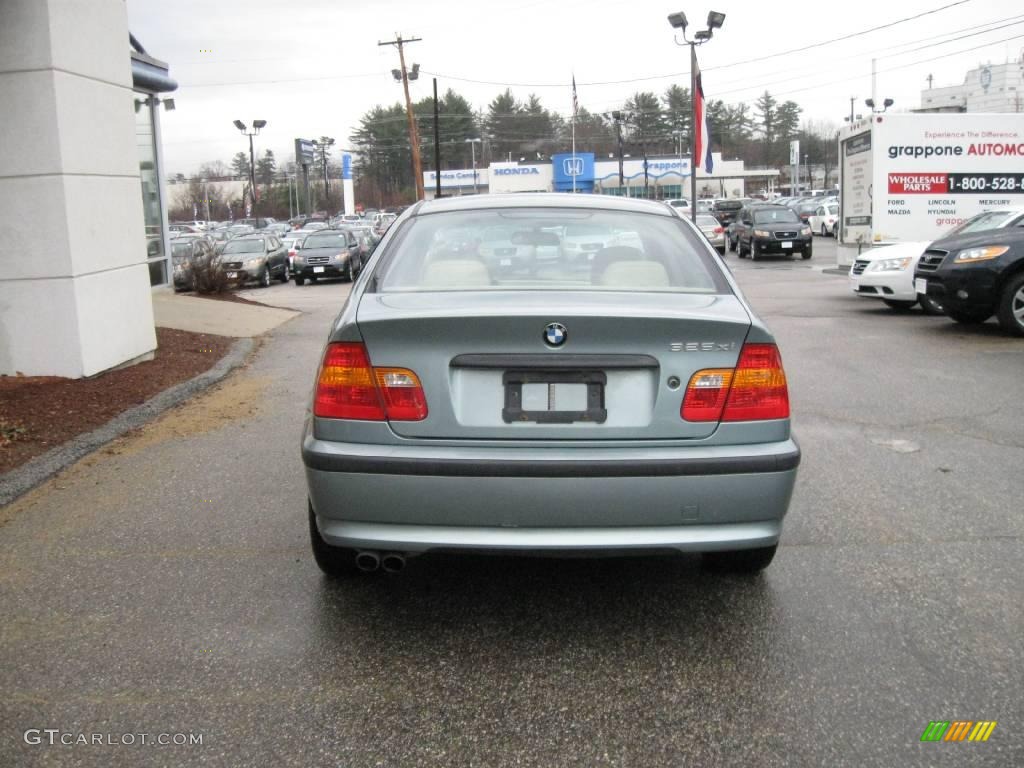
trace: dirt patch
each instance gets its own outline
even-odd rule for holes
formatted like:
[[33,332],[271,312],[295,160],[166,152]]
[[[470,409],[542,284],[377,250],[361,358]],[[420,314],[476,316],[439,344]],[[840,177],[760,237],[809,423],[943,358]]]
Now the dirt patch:
[[161,328],[156,328],[158,347],[153,360],[83,379],[6,376],[0,377],[0,473],[6,472],[78,435],[95,429],[121,413],[144,402],[165,389],[187,380],[209,369],[227,353],[233,342],[232,338]]
[[262,307],[269,307],[270,305],[265,304],[242,297],[234,293],[229,291],[218,293],[189,293],[188,295],[192,297],[206,299],[239,303]]
[[171,439],[188,437],[215,430],[231,422],[256,416],[271,381],[269,377],[244,376],[230,379],[190,402],[167,412],[157,419],[131,434],[116,441],[103,449],[104,453],[112,455],[130,455],[135,454],[151,446]]

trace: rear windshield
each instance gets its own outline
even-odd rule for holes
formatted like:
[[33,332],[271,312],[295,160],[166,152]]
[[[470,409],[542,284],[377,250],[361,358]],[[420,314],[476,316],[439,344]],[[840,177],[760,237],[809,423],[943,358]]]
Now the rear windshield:
[[784,208],[773,208],[769,209],[754,210],[753,219],[755,223],[763,224],[766,223],[797,223],[800,221],[797,215],[792,209]]
[[738,200],[736,201],[720,201],[715,203],[714,206],[715,210],[731,210],[733,211],[738,210],[743,207],[743,202]]
[[699,227],[706,228],[717,228],[721,226],[718,220],[711,216],[705,216],[699,215],[696,222]]
[[[718,294],[730,292],[726,280],[706,251],[706,243],[685,223],[673,217],[626,212],[547,208],[445,212],[414,217],[407,223],[375,278],[378,292],[523,290],[666,292]],[[566,233],[605,233],[603,237],[586,250],[566,240]]]

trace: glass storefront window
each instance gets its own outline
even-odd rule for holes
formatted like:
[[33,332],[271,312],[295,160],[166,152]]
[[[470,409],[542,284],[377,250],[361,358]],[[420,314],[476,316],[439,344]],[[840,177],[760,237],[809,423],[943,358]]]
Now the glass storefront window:
[[163,222],[161,210],[159,185],[157,172],[153,125],[153,99],[146,94],[133,93],[133,102],[136,120],[136,141],[140,166],[141,188],[146,239],[146,257],[149,268],[151,286],[167,284],[167,259],[164,250]]

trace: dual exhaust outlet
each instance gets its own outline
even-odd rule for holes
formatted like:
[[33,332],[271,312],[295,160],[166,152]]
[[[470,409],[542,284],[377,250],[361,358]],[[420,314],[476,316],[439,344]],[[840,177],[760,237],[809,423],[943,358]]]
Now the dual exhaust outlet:
[[398,552],[389,552],[381,553],[371,550],[361,550],[356,553],[355,562],[358,569],[364,572],[373,572],[381,569],[388,573],[397,573],[404,569],[406,559],[405,554]]

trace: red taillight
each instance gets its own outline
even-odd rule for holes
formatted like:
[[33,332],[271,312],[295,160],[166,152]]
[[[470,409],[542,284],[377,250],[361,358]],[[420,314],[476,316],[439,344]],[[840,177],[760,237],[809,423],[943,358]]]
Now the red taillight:
[[314,402],[314,415],[327,418],[382,421],[417,421],[427,417],[427,406],[421,383],[414,372],[399,368],[372,368],[364,344],[335,342],[328,345],[319,374]]
[[713,230],[714,234],[721,234],[724,232],[724,228],[720,226],[718,227],[717,227]]
[[787,382],[778,350],[775,344],[744,344],[735,369],[709,369],[695,372],[688,385],[681,409],[681,415],[684,420],[694,422],[721,421],[732,422],[789,418],[790,413]]

